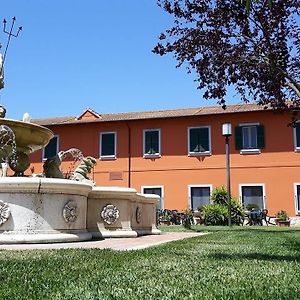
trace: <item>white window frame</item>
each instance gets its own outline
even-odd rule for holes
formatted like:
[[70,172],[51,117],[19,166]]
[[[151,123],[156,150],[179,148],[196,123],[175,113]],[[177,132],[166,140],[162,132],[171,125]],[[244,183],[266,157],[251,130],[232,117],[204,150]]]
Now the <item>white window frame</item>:
[[[188,127],[187,132],[188,141],[187,145],[188,149],[188,156],[192,157],[199,156],[208,156],[212,155],[211,135],[211,126],[209,125],[205,126],[198,126]],[[192,129],[196,129],[199,128],[208,128],[209,147],[209,151],[197,152],[190,151],[190,130]]]
[[[59,135],[54,135],[53,138],[57,138],[56,153],[57,155],[59,151],[59,147],[60,141]],[[46,145],[43,149],[42,154],[42,160],[43,162],[47,160],[48,159],[44,157],[45,155],[45,149]]]
[[[240,154],[259,154],[261,153],[261,149],[257,148],[251,148],[247,149],[242,149],[240,150]],[[258,126],[261,124],[257,122],[255,123],[241,123],[237,126],[241,127],[245,127]],[[244,146],[244,140],[243,131],[242,129],[242,134],[243,144]],[[256,132],[256,140],[257,138],[257,130]]]
[[239,184],[239,194],[240,204],[243,205],[242,198],[242,187],[253,186],[255,187],[258,186],[262,187],[263,197],[263,209],[264,209],[268,208],[266,206],[266,191],[265,184],[263,183],[246,183],[248,184],[241,183],[243,184]]
[[153,186],[154,185],[150,186],[141,186],[141,193],[144,194],[144,189],[151,188],[151,189],[160,188],[161,190],[161,209],[165,209],[164,200],[164,186],[162,185],[157,185]]
[[[296,127],[293,128],[294,143],[294,151],[296,152],[300,152],[300,147],[297,147],[297,140],[296,131]],[[300,121],[296,121],[296,123],[299,123]]]
[[300,186],[300,182],[295,182],[294,185],[294,195],[295,205],[295,209],[296,215],[300,215],[300,206],[298,207],[297,191],[297,186]]
[[[103,131],[105,132],[100,132],[100,145],[99,154],[100,160],[115,160],[117,157],[117,132],[113,131],[106,131],[108,132]],[[102,135],[113,134],[114,136],[114,155],[102,155]]]
[[[157,129],[144,129],[143,132],[143,158],[160,158],[161,156],[161,129],[159,128],[155,128]],[[146,141],[145,135],[146,137],[146,132],[154,132],[157,131],[158,133],[158,153],[153,154],[149,154],[145,153],[146,142],[145,139]]]
[[205,188],[209,187],[210,189],[210,196],[212,195],[213,187],[213,185],[211,184],[191,184],[193,185],[188,185],[188,208],[190,209],[192,208],[191,197],[191,189],[195,187],[195,188],[199,187],[200,188]]

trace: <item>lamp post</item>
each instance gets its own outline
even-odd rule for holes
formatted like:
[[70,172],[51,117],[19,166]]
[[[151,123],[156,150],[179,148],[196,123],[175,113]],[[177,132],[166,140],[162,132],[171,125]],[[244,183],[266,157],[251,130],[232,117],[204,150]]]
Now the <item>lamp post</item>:
[[222,134],[225,138],[226,159],[226,169],[227,189],[227,193],[228,213],[228,225],[231,226],[231,197],[230,178],[230,159],[229,142],[229,138],[232,134],[231,124],[229,123],[224,123],[222,126]]

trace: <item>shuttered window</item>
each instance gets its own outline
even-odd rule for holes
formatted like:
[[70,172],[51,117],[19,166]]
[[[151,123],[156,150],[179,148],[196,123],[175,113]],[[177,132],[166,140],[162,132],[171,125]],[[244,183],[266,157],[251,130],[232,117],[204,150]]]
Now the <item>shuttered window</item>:
[[263,149],[265,146],[264,130],[264,126],[262,125],[248,125],[246,126],[239,126],[235,128],[235,141],[236,149],[239,150]]
[[157,129],[149,130],[144,130],[144,156],[159,156],[160,154],[160,131],[161,130]]
[[211,152],[210,145],[210,128],[208,127],[196,127],[194,128],[189,128],[189,154],[194,154],[209,153]]
[[299,151],[300,147],[300,122],[297,122],[294,129],[295,131],[295,143],[296,149],[298,149]]
[[100,157],[103,158],[115,158],[116,156],[116,133],[114,132],[104,132],[102,133],[101,133],[100,152]]
[[56,156],[58,152],[59,146],[58,148],[58,143],[59,139],[58,136],[54,136],[49,142],[44,149],[43,154],[43,158],[44,160],[48,158]]

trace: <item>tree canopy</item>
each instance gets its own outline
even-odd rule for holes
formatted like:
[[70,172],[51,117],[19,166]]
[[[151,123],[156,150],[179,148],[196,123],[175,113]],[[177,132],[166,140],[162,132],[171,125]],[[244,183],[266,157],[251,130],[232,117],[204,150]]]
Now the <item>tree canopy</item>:
[[174,16],[174,25],[161,34],[158,43],[153,50],[154,53],[161,55],[172,53],[177,61],[177,67],[185,65],[189,74],[195,72],[199,90],[203,90],[203,98],[208,99],[214,99],[226,109],[226,97],[229,86],[233,86],[244,102],[254,102],[264,106],[270,106],[276,109],[291,109],[295,110],[300,108],[300,0],[263,0],[259,1],[239,0],[158,0],[158,5],[168,13]]

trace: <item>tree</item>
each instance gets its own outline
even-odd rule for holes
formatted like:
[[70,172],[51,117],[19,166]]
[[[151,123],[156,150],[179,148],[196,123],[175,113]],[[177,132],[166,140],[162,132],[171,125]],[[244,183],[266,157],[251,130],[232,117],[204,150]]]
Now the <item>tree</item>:
[[158,43],[153,50],[154,53],[161,55],[172,53],[177,61],[177,67],[186,65],[188,73],[195,72],[199,90],[203,90],[203,98],[208,99],[214,99],[226,109],[226,97],[229,86],[233,86],[244,102],[253,101],[265,107],[270,106],[275,109],[300,109],[300,4],[299,0],[235,0],[158,0],[158,5],[174,17],[174,26],[161,34]]

